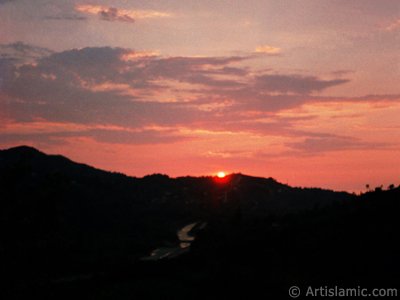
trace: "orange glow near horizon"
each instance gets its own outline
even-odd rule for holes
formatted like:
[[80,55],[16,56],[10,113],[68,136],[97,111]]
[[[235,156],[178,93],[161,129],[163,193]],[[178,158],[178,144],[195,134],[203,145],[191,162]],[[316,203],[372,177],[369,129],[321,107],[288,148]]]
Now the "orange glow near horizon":
[[224,178],[226,176],[225,172],[221,171],[217,173],[217,177],[220,178]]
[[223,171],[218,171],[214,177],[214,182],[220,185],[224,185],[228,183],[230,180],[230,176],[229,176]]

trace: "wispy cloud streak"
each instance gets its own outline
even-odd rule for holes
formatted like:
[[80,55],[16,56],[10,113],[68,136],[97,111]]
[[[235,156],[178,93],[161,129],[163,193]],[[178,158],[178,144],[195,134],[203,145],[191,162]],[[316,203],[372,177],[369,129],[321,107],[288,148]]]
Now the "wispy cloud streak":
[[117,21],[121,22],[134,23],[138,19],[160,18],[172,16],[169,13],[150,10],[139,10],[121,9],[114,7],[110,7],[98,5],[81,4],[74,7],[77,12],[84,13],[90,15],[97,15],[101,20],[110,21]]

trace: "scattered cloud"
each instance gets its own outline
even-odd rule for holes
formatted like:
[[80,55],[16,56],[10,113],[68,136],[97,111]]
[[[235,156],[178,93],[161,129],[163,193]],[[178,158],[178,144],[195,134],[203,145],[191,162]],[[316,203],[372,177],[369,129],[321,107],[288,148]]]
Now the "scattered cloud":
[[0,44],[0,59],[7,59],[15,61],[19,63],[30,63],[36,61],[36,60],[49,55],[53,53],[53,51],[49,49],[31,45],[26,44],[22,42],[17,42],[9,44]]
[[143,144],[161,144],[179,142],[184,141],[190,139],[190,137],[181,134],[173,130],[143,130],[139,131],[121,130],[114,130],[96,129],[89,132],[88,131],[88,135],[97,141],[100,142],[116,144],[136,144],[134,145]]
[[[242,120],[253,119],[251,112],[257,111],[261,114],[274,112],[298,106],[314,99],[309,93],[347,82],[343,80],[324,81],[316,77],[305,77],[298,75],[265,75],[253,76],[246,67],[240,67],[239,63],[246,62],[247,57],[161,57],[156,53],[138,52],[128,49],[103,47],[76,49],[53,54],[40,59],[34,64],[29,64],[16,67],[3,62],[3,81],[2,92],[11,100],[6,103],[11,117],[19,121],[30,122],[38,118],[46,120],[89,124],[94,123],[110,124],[132,128],[153,124],[190,126],[194,124],[201,127],[218,128],[221,121],[228,123]],[[261,123],[257,127],[266,129],[269,125]]]
[[42,132],[20,133],[8,133],[0,132],[0,138],[3,143],[10,144],[17,144],[36,143],[42,145],[62,145],[66,143],[66,138],[76,136],[76,132],[66,132],[46,133]]
[[168,17],[172,16],[169,13],[150,10],[137,10],[119,9],[115,7],[109,7],[97,5],[93,5],[87,4],[89,5],[79,5],[75,6],[75,10],[81,13],[92,15],[97,15],[101,20],[110,21],[117,21],[130,23],[134,23],[138,19],[159,18],[164,17]]
[[127,14],[124,14],[118,11],[118,9],[113,7],[111,7],[103,10],[102,10],[98,13],[101,19],[107,21],[119,21],[123,22],[134,23],[135,21],[136,20]]
[[256,47],[255,52],[257,53],[271,55],[280,55],[282,53],[282,49],[280,48],[267,45],[264,45]]
[[291,93],[300,94],[309,94],[316,91],[321,91],[330,87],[346,83],[350,80],[342,79],[326,80],[322,80],[314,76],[290,75],[268,75],[262,75],[257,77],[255,83],[257,88],[271,92]]
[[155,144],[164,144],[184,141],[190,139],[188,135],[183,135],[173,130],[142,130],[120,129],[107,129],[99,127],[101,128],[95,128],[77,131],[78,130],[66,131],[62,130],[60,131],[44,132],[32,130],[22,133],[18,133],[0,132],[0,138],[3,143],[26,143],[26,141],[43,144],[56,145],[65,144],[68,139],[73,138],[88,138],[101,143],[138,145]]
[[300,142],[286,143],[286,146],[294,150],[296,154],[313,155],[323,153],[327,153],[335,151],[362,150],[365,149],[379,149],[386,148],[390,145],[381,143],[382,144],[376,143],[366,142],[357,138],[344,136],[339,136],[332,135],[324,137],[312,137],[306,138]]
[[59,15],[49,16],[45,16],[44,19],[47,20],[52,20],[57,21],[61,20],[72,21],[83,21],[87,20],[87,17],[81,15],[75,14],[57,14]]
[[[3,140],[47,139],[57,142],[73,137],[85,137],[103,143],[152,144],[184,141],[195,136],[182,129],[187,128],[220,132],[234,132],[249,133],[259,137],[271,136],[303,137],[305,141],[288,143],[286,146],[296,151],[319,152],[344,149],[358,149],[366,145],[357,140],[332,136],[323,132],[310,132],[296,128],[297,123],[314,116],[282,117],[277,114],[282,111],[297,108],[307,103],[324,102],[365,102],[398,101],[400,96],[392,95],[381,96],[375,95],[358,98],[340,98],[312,95],[331,87],[347,83],[346,79],[325,80],[315,76],[306,76],[298,74],[284,74],[254,73],[245,65],[248,57],[233,56],[219,57],[164,57],[155,52],[136,51],[122,48],[96,47],[70,50],[42,56],[47,50],[23,44],[3,46],[33,58],[32,53],[39,53],[34,63],[18,63],[8,57],[0,58],[0,105],[2,109],[2,117],[15,123],[29,124],[37,121],[78,125],[88,127],[81,130],[61,130],[56,133],[2,134]],[[165,129],[154,131],[154,127]]]

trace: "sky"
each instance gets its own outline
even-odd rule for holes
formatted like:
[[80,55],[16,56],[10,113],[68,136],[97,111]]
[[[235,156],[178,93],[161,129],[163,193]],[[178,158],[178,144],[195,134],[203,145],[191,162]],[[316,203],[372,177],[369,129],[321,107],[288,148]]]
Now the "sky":
[[365,191],[366,183],[372,187],[400,183],[400,0],[247,0],[160,0],[156,1],[104,0],[0,0],[0,149],[21,145],[33,146],[47,153],[62,154],[74,160],[100,168],[139,177],[159,172],[170,176],[211,175],[221,171],[273,178],[293,186],[318,187],[356,192]]

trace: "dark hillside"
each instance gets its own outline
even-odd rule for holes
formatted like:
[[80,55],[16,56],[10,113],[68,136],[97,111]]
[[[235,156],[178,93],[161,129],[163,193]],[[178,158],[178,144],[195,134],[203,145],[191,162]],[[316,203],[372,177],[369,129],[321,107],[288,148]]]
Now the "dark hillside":
[[[384,191],[380,189],[359,196],[319,189],[294,188],[271,179],[232,174],[223,179],[212,177],[187,177],[173,178],[160,174],[136,178],[96,169],[86,165],[76,163],[62,156],[47,155],[33,148],[23,146],[0,151],[0,228],[2,240],[0,246],[0,260],[3,274],[7,277],[8,295],[18,295],[22,297],[33,289],[58,298],[62,294],[87,293],[100,283],[94,294],[96,299],[105,299],[103,294],[120,295],[122,300],[131,295],[144,292],[144,287],[155,286],[144,299],[153,294],[155,300],[164,288],[174,294],[180,291],[199,296],[198,290],[205,293],[212,287],[221,293],[235,294],[246,289],[263,288],[265,294],[286,293],[287,285],[340,282],[351,285],[357,282],[400,282],[398,253],[399,203],[399,187]],[[175,258],[146,262],[139,260],[158,247],[175,247],[178,243],[177,230],[194,221],[206,225],[193,228],[193,232],[197,237],[189,251],[181,251]],[[231,290],[225,290],[224,286],[231,286]]]

